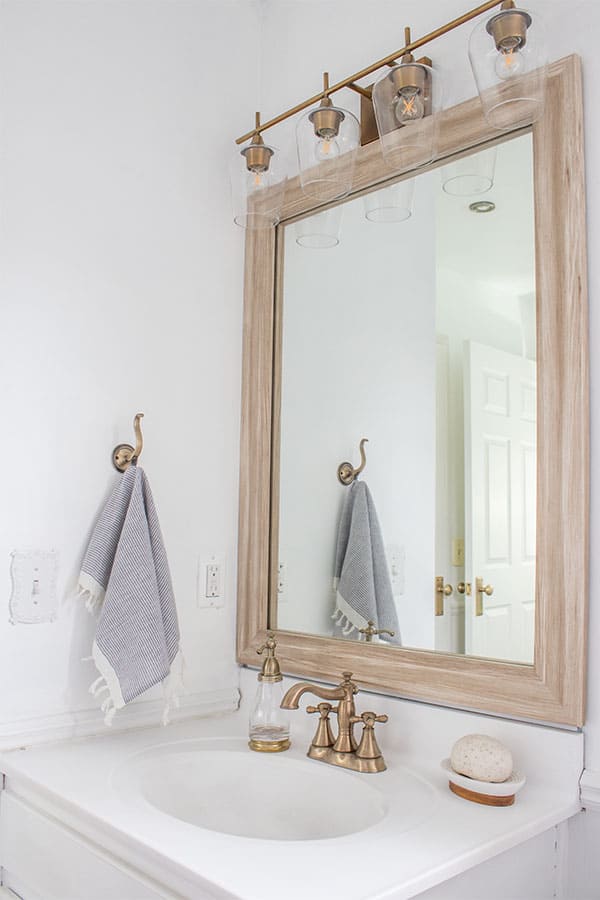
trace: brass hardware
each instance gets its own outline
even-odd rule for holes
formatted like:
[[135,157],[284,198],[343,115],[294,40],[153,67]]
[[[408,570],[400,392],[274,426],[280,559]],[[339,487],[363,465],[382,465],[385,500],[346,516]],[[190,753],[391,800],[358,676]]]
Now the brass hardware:
[[267,657],[264,659],[261,672],[258,676],[258,680],[261,681],[273,683],[282,681],[282,677],[278,660],[275,655],[276,643],[275,637],[273,632],[267,632],[267,639],[263,645],[256,650],[257,655],[261,655],[267,649]]
[[385,634],[394,637],[396,632],[385,629],[376,629],[372,620],[369,620],[365,628],[359,629],[359,633],[364,634],[366,642],[372,642],[373,635]]
[[332,707],[331,703],[322,702],[315,706],[307,706],[307,714],[319,713],[320,717],[316,732],[312,742],[312,746],[317,747],[332,747],[334,744],[334,738],[331,730],[329,716],[332,711],[337,713],[337,708]]
[[248,746],[253,750],[259,752],[281,752],[290,748],[291,744],[289,738],[276,741],[264,741],[253,739],[248,742]]
[[247,171],[259,174],[268,171],[271,159],[274,154],[273,149],[265,145],[262,137],[258,129],[260,128],[260,112],[255,112],[255,125],[256,129],[253,135],[252,143],[240,151],[241,155],[245,158]]
[[493,593],[493,588],[490,584],[484,585],[482,577],[476,577],[476,593],[475,612],[475,616],[483,616],[483,593],[490,597]]
[[328,94],[329,90],[329,72],[323,73],[323,94],[321,102],[318,108],[309,114],[308,118],[313,125],[315,136],[327,140],[332,140],[338,136],[340,127],[345,118],[345,114],[342,110],[335,108]]
[[501,11],[486,22],[486,30],[493,38],[498,51],[505,54],[509,54],[525,46],[527,38],[527,31],[532,22],[532,18],[526,11],[502,4]]
[[460,582],[457,586],[458,593],[469,596],[471,596],[471,582]]
[[363,731],[360,743],[356,753],[357,758],[369,763],[369,771],[373,772],[384,771],[386,766],[375,736],[374,727],[377,722],[385,723],[389,720],[387,715],[378,715],[373,712],[369,711],[363,713],[359,716],[354,716],[351,721],[354,723],[363,722]]
[[360,450],[361,462],[359,467],[355,469],[350,462],[342,462],[339,466],[337,472],[338,479],[344,486],[349,486],[364,469],[366,465],[366,455],[364,449],[364,444],[368,442],[368,439],[364,438],[360,441],[359,450]]
[[[306,709],[309,714],[319,712],[320,718],[316,733],[307,753],[310,758],[363,773],[372,773],[383,771],[386,766],[372,732],[376,721],[387,721],[387,717],[378,717],[369,711],[357,717],[354,702],[354,696],[358,691],[358,687],[352,680],[352,672],[343,672],[343,681],[335,687],[327,688],[307,683],[298,683],[287,691],[280,705],[285,709],[298,709],[300,699],[304,693],[310,693],[324,700],[338,700],[338,706],[334,708],[328,703],[322,703],[317,706],[310,706]],[[359,748],[353,734],[354,723],[362,720],[365,727]],[[337,715],[338,735],[335,740],[329,726],[328,716],[332,713]],[[368,730],[372,734],[364,734]],[[362,755],[358,752],[362,747]]]
[[[429,33],[417,40],[406,42],[404,47],[371,64],[328,88],[327,92],[328,96],[354,83],[384,67],[393,64],[404,55],[429,43],[435,39],[455,29],[499,5],[499,0],[490,0],[470,10],[466,13]],[[320,92],[289,109],[249,132],[236,139],[236,144],[241,144],[250,139],[256,134],[263,132],[318,102],[322,99],[324,93]]]
[[442,616],[444,613],[444,597],[450,596],[453,592],[453,587],[449,584],[445,585],[443,576],[436,576],[435,581],[435,593],[434,597],[435,601],[435,616]]
[[117,445],[112,452],[112,460],[113,464],[117,470],[123,473],[129,468],[132,463],[136,463],[143,450],[143,438],[141,428],[141,420],[145,413],[137,413],[134,419],[134,430],[136,438],[136,442],[135,449],[131,444],[124,443]]

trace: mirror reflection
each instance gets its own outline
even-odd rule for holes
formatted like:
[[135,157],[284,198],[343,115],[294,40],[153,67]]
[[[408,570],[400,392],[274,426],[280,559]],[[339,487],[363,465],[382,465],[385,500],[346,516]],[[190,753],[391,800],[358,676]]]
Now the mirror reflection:
[[278,310],[281,334],[279,434],[279,499],[272,516],[271,626],[292,631],[398,646],[532,663],[535,615],[536,470],[536,326],[532,140],[528,133],[333,207],[278,229],[283,242]]

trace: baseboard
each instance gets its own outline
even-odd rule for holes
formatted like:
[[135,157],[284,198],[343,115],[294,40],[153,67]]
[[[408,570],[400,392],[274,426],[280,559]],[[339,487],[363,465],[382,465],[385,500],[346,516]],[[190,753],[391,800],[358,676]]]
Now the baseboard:
[[[162,700],[136,702],[119,711],[109,729],[104,723],[104,717],[98,708],[90,708],[71,712],[14,721],[4,726],[0,725],[0,751],[44,743],[156,725],[161,723],[164,704]],[[240,694],[236,685],[222,690],[196,693],[182,697],[179,709],[173,709],[170,717],[172,721],[230,712],[238,709]]]
[[586,809],[592,811],[600,812],[600,771],[585,769],[580,780],[580,793],[582,806]]

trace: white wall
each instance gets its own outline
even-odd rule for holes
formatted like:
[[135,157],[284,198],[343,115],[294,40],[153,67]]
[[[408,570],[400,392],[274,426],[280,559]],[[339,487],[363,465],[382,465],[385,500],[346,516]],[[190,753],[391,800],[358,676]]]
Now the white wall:
[[[226,156],[256,103],[258,68],[253,43],[259,32],[255,4],[217,0],[93,0],[2,0],[0,7],[0,403],[3,438],[0,448],[0,492],[3,514],[0,526],[0,684],[0,735],[13,731],[16,718],[30,731],[39,716],[56,718],[94,706],[86,689],[94,676],[91,665],[80,658],[89,655],[94,624],[72,592],[78,567],[96,512],[118,476],[109,460],[115,443],[132,440],[133,413],[144,411],[145,450],[142,459],[154,491],[170,561],[183,634],[188,696],[205,693],[230,703],[238,680],[234,658],[235,560],[243,244],[243,232],[231,224]],[[52,625],[8,625],[9,553],[23,546],[60,551],[60,618]],[[199,610],[196,604],[197,558],[203,549],[226,552],[228,568],[226,606],[221,610]]]

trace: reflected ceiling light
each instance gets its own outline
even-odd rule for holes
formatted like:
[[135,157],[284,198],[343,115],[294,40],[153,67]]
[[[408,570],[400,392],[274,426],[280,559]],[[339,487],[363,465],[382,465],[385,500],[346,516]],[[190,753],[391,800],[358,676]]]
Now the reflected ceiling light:
[[485,150],[470,154],[441,167],[442,188],[444,192],[453,196],[466,197],[484,193],[493,188],[497,153],[497,148],[493,147]]
[[468,205],[470,210],[475,213],[479,213],[481,214],[493,212],[496,208],[495,202],[489,201],[476,201]]
[[[257,229],[273,227],[279,223],[285,187],[286,175],[278,163],[276,147],[266,145],[260,133],[260,114],[256,112],[256,131],[253,135],[250,143],[243,147],[235,156],[230,168],[232,194],[235,223],[249,229]],[[239,154],[244,158],[244,164],[240,165]]]
[[[394,66],[375,83],[372,93],[373,104],[384,157],[390,166],[400,172],[430,162],[436,154],[437,120],[436,113],[440,105],[440,93],[431,61],[427,58],[415,61],[413,54],[408,52],[403,55],[399,64]],[[410,45],[410,28],[405,30],[406,46]]]
[[322,98],[319,107],[301,117],[296,127],[296,140],[301,184],[303,192],[322,202],[329,202],[347,196],[351,191],[356,153],[360,142],[360,126],[358,120],[350,111],[334,106],[329,96],[329,73],[324,73]]
[[480,21],[472,33],[469,42],[469,57],[486,119],[492,126],[501,129],[529,124],[537,120],[543,114],[546,77],[546,54],[542,20],[523,9],[516,8],[514,0],[503,0],[500,11],[488,19]]

